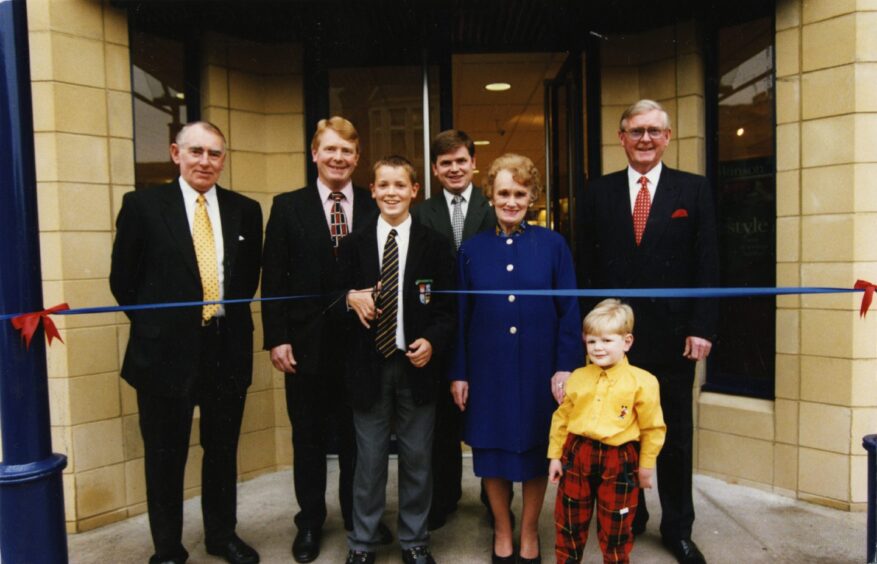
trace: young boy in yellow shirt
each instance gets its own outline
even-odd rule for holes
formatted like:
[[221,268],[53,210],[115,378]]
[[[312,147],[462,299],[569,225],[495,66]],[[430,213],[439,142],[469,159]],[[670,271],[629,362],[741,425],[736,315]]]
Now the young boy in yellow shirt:
[[632,309],[617,299],[602,300],[584,319],[583,336],[590,364],[573,372],[565,386],[565,397],[552,418],[548,455],[550,481],[558,485],[555,510],[557,563],[581,563],[595,501],[597,506],[598,538],[605,562],[628,562],[633,543],[631,525],[636,511],[639,488],[651,488],[656,459],[664,442],[666,429],[660,404],[658,381],[652,374],[629,364],[625,354],[632,347],[634,318]]

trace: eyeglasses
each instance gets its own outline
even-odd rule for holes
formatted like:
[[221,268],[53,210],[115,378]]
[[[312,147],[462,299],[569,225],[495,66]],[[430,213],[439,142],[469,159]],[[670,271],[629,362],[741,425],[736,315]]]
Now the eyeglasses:
[[625,130],[625,132],[631,139],[636,140],[642,139],[647,132],[649,137],[653,139],[663,136],[666,130],[666,129],[651,127],[653,128],[634,128]]

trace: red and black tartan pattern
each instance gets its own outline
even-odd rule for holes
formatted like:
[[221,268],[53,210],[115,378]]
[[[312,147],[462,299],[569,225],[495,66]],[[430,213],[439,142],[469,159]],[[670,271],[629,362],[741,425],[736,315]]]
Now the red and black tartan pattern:
[[582,561],[595,501],[597,508],[597,522],[598,540],[606,563],[628,562],[633,543],[631,527],[637,507],[639,488],[636,472],[638,467],[638,453],[635,441],[618,446],[611,446],[577,435],[569,434],[564,447],[562,460],[564,472],[558,487],[555,508],[556,542],[556,558],[558,564],[574,564]]
[[337,249],[342,238],[348,234],[348,226],[345,214],[340,201],[346,198],[342,192],[334,192],[329,195],[334,201],[330,214],[330,235],[333,241],[333,246]]

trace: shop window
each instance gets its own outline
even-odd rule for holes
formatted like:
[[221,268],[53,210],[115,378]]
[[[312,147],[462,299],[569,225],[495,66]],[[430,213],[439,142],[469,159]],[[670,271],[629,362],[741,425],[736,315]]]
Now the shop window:
[[197,90],[187,89],[186,72],[186,50],[184,41],[164,37],[144,31],[132,30],[130,36],[135,158],[135,187],[139,189],[148,186],[165,184],[176,178],[179,172],[169,157],[169,146],[180,128],[189,120],[197,119],[187,107],[190,98],[197,99]]
[[[776,265],[775,104],[774,27],[772,17],[767,17],[718,27],[714,35],[711,70],[708,74],[708,102],[711,106],[710,129],[714,135],[711,145],[710,171],[715,188],[718,218],[722,286],[731,287],[773,287],[776,283],[775,271]],[[775,339],[775,297],[745,297],[721,300],[721,315],[718,338],[709,364],[706,389],[755,397],[772,398],[774,393]]]

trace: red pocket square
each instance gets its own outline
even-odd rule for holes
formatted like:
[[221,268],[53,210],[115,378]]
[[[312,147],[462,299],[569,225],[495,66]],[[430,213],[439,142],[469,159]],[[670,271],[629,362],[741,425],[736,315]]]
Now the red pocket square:
[[688,217],[688,213],[686,209],[682,208],[679,208],[672,213],[671,218],[681,218]]

